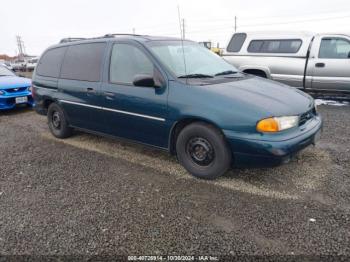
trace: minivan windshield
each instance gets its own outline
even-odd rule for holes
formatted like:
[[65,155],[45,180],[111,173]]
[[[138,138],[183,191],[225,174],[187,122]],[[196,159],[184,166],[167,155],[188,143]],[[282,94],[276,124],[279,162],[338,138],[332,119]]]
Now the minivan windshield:
[[151,41],[147,43],[148,46],[154,54],[163,64],[167,66],[169,70],[179,78],[210,78],[221,75],[235,74],[238,70],[213,52],[202,46],[194,42],[187,41],[183,41],[183,46],[181,41]]
[[15,76],[15,74],[11,71],[5,67],[0,65],[0,77],[3,76]]

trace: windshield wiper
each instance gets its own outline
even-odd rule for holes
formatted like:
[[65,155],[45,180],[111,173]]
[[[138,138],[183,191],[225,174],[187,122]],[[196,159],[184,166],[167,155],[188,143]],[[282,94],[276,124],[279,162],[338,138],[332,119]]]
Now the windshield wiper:
[[214,75],[217,76],[228,75],[232,74],[236,74],[237,72],[238,71],[228,70],[226,71],[220,72]]
[[186,75],[182,75],[177,78],[212,78],[215,76],[204,74],[188,74]]

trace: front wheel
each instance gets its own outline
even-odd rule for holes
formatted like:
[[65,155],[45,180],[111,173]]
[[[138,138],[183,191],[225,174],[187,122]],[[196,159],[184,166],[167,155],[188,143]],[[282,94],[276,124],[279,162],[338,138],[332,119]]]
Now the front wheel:
[[49,105],[47,117],[48,119],[48,125],[51,132],[55,137],[60,138],[66,138],[72,135],[73,130],[68,124],[67,120],[63,111],[59,105],[55,103],[53,103]]
[[176,146],[177,156],[180,162],[186,169],[190,173],[194,176],[204,179],[214,179],[224,174],[230,167],[232,157],[231,152],[226,143],[225,138],[222,133],[212,126],[206,123],[198,122],[199,123],[194,123],[187,126],[182,130],[177,139]]

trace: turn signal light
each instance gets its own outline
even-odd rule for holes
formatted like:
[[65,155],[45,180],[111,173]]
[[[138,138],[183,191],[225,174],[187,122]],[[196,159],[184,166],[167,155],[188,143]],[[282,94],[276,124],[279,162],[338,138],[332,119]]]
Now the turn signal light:
[[279,126],[277,121],[273,118],[266,118],[268,119],[264,119],[258,122],[257,127],[257,131],[262,132],[278,132],[279,130]]
[[257,131],[262,132],[277,132],[289,129],[297,126],[299,122],[299,117],[297,116],[280,116],[282,117],[277,117],[267,118],[262,120],[258,122],[257,127]]

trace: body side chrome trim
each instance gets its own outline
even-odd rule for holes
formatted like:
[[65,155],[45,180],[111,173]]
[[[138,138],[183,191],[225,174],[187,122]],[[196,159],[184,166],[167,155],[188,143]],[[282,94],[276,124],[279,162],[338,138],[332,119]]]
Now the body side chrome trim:
[[76,105],[88,107],[102,110],[119,113],[129,115],[141,117],[154,120],[161,121],[163,122],[167,120],[166,119],[152,116],[141,114],[125,111],[108,108],[97,106],[90,105],[82,103],[65,100],[59,100],[59,101],[64,103]]

